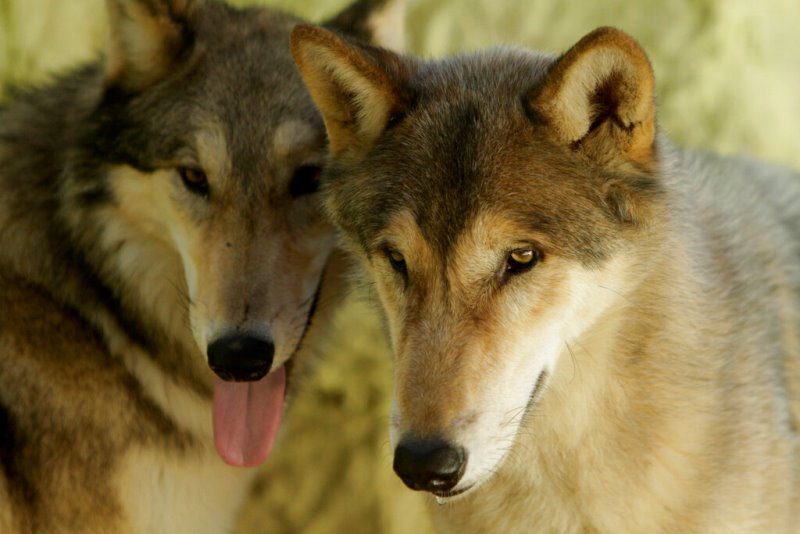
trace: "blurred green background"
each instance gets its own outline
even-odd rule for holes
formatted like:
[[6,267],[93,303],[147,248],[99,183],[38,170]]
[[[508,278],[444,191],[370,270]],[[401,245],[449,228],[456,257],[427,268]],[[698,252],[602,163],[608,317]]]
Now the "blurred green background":
[[[597,25],[616,25],[638,38],[649,52],[657,74],[661,126],[672,138],[683,145],[749,154],[800,167],[800,0],[413,0],[409,1],[407,22],[410,52],[431,57],[501,44],[521,45],[560,53]],[[349,300],[336,315],[315,374],[309,378],[292,411],[279,450],[268,463],[241,518],[240,532],[298,532],[321,533],[356,532],[422,533],[429,530],[421,497],[403,488],[392,473],[387,428],[391,374],[391,364],[374,303],[366,296]],[[0,82],[34,82],[97,54],[105,40],[104,0],[0,0]],[[239,5],[260,3],[288,10],[316,21],[332,15],[349,0],[234,0]]]

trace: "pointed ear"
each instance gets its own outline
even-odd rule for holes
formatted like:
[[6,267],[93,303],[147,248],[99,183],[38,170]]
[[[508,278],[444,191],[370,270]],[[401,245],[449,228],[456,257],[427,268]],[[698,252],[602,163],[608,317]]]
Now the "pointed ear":
[[192,16],[201,0],[106,0],[109,15],[110,29],[110,40],[106,66],[107,79],[129,90],[138,90],[146,87],[164,76],[186,55],[193,45],[194,37],[191,25]]
[[327,22],[323,26],[357,38],[367,43],[401,53],[405,51],[405,0],[358,0],[345,9],[339,14]]
[[336,156],[346,151],[353,154],[366,152],[391,122],[401,114],[410,100],[404,89],[403,81],[407,75],[407,65],[400,57],[386,50],[348,43],[330,31],[310,25],[300,25],[294,29],[291,39],[292,52],[308,90],[323,116],[328,133],[331,154]]
[[645,169],[649,168],[653,161],[656,126],[654,94],[654,73],[645,52],[635,40],[621,31],[613,28],[599,28],[583,38],[554,64],[542,85],[536,88],[529,97],[529,106],[533,116],[542,118],[556,141],[587,153],[598,161],[608,163],[631,163]]

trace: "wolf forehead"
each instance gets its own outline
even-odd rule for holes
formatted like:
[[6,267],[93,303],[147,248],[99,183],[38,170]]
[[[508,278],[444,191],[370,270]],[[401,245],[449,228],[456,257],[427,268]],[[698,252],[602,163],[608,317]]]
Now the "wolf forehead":
[[483,213],[499,214],[520,230],[516,240],[539,236],[551,250],[589,265],[603,259],[615,246],[621,227],[609,211],[599,186],[609,178],[606,171],[576,160],[575,156],[539,133],[525,106],[526,96],[540,84],[555,60],[553,56],[515,49],[504,48],[438,62],[416,63],[411,70],[413,74],[408,83],[409,103],[398,122],[383,133],[369,152],[359,160],[333,161],[325,176],[328,195],[328,208],[338,225],[364,248],[367,255],[373,253],[396,212],[410,212],[425,239],[441,254],[454,246],[457,239]]
[[207,2],[200,5],[189,22],[184,50],[168,60],[175,64],[163,79],[140,91],[130,91],[110,85],[98,115],[101,128],[108,133],[109,145],[101,148],[110,158],[148,170],[173,163],[178,158],[199,159],[195,153],[205,147],[198,146],[198,132],[201,139],[217,139],[224,147],[231,169],[244,175],[259,176],[273,172],[269,162],[297,140],[323,148],[325,142],[322,122],[303,86],[289,52],[289,34],[300,19],[283,13],[255,8],[237,10],[220,3]]
[[266,117],[282,117],[288,109],[319,121],[318,114],[311,103],[289,52],[289,36],[292,29],[300,20],[285,13],[256,8],[236,10],[221,4],[206,3],[199,9],[196,24],[197,47],[200,58],[192,83],[196,88],[196,95],[207,100],[217,113],[245,127],[263,128],[262,120]]

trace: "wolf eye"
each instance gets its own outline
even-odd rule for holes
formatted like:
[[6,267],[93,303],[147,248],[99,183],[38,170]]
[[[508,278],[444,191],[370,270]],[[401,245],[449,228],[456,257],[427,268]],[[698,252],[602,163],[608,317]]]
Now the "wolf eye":
[[202,170],[194,168],[180,167],[178,172],[185,187],[191,192],[200,196],[207,198],[210,192],[210,188],[207,176]]
[[404,276],[407,276],[407,267],[404,255],[397,251],[391,250],[387,250],[387,256],[390,264],[393,269]]
[[510,275],[520,274],[529,270],[542,260],[542,254],[539,250],[532,248],[516,249],[509,253],[506,261],[505,274]]
[[296,169],[289,186],[289,191],[292,198],[296,198],[315,193],[319,187],[322,170],[320,166],[314,165],[305,165]]

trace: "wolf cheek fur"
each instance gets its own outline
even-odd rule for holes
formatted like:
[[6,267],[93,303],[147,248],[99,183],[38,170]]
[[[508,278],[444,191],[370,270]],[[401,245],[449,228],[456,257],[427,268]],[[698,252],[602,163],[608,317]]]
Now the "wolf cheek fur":
[[[108,0],[111,36],[105,60],[82,67],[43,87],[16,91],[0,112],[0,523],[2,532],[221,532],[230,528],[253,474],[226,466],[214,451],[211,422],[214,377],[204,359],[211,342],[239,334],[261,350],[258,372],[274,369],[274,380],[301,344],[332,243],[332,229],[319,212],[314,183],[326,152],[325,130],[291,59],[288,36],[299,19],[267,9],[235,9],[218,2],[194,0]],[[268,451],[283,404],[283,375],[258,392],[267,394],[272,413],[250,407],[248,413],[261,421],[260,438],[251,451],[240,404],[242,387],[229,386],[215,413],[219,448],[234,463],[257,463]],[[399,30],[383,26],[401,23],[397,1],[361,1],[329,23],[329,27],[356,31],[362,40],[387,36],[397,45]],[[329,302],[334,286],[325,283],[320,301]]]
[[[657,133],[652,67],[635,40],[613,28],[596,29],[560,58],[507,48],[436,62],[424,62],[369,47],[350,44],[321,29],[305,26],[293,30],[292,51],[329,132],[333,158],[323,180],[327,209],[375,286],[386,313],[396,362],[394,411],[391,429],[396,471],[410,487],[428,490],[448,503],[433,510],[438,525],[453,532],[730,532],[794,532],[800,519],[800,457],[797,429],[800,422],[800,177],[791,171],[749,161],[679,151]],[[530,269],[517,269],[513,262],[531,255],[539,261]]]

